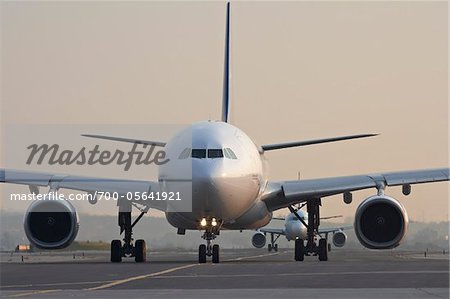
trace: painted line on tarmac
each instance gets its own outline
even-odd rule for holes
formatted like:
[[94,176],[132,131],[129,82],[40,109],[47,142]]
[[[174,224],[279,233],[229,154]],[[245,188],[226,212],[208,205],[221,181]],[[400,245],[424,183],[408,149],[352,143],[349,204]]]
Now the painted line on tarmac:
[[[83,289],[91,291],[109,288],[115,286],[133,281],[139,280],[147,278],[161,278],[165,277],[160,275],[171,273],[180,270],[189,268],[195,266],[204,265],[202,264],[189,264],[183,266],[172,268],[158,272],[141,275],[118,280],[93,281],[85,282],[68,282],[54,283],[34,284],[16,285],[12,285],[2,286],[2,288],[27,287],[46,287],[51,286],[55,287],[57,286],[72,285],[101,284],[100,286],[89,288]],[[39,290],[23,293],[15,294],[8,297],[18,297],[62,291],[61,289],[54,289],[50,290]],[[237,261],[276,255],[279,253],[277,252],[273,253],[263,254],[258,255],[241,257],[223,260],[226,261]],[[187,276],[179,276],[182,277],[189,277]],[[174,277],[172,276],[166,276],[169,277]]]
[[423,254],[421,255],[417,255],[405,256],[401,256],[402,258],[409,259],[416,259],[433,260],[450,260],[450,256],[438,255],[432,255],[424,256]]
[[227,259],[223,261],[237,261],[249,259],[264,257],[269,256],[276,255],[279,253],[277,252],[273,253],[272,253],[257,255],[253,256],[241,257],[231,259]]
[[[281,277],[286,276],[327,276],[356,275],[361,275],[384,274],[382,275],[391,274],[429,274],[448,274],[450,271],[422,271],[366,271],[356,272],[358,271],[350,272],[330,272],[310,273],[312,272],[304,273],[275,273],[270,275],[274,277],[279,276]],[[240,277],[264,277],[268,275],[259,273],[249,274],[219,274],[197,275],[177,275],[163,276],[155,277],[155,279],[162,279],[185,278],[217,278]]]
[[55,286],[76,285],[97,284],[103,283],[103,284],[112,282],[115,280],[102,280],[100,281],[91,281],[71,282],[50,283],[27,284],[17,285],[10,285],[2,286],[1,285],[0,290],[8,288],[20,288],[39,287],[46,287],[51,286],[55,287]]
[[58,289],[53,289],[55,290],[38,290],[30,292],[14,294],[7,297],[15,298],[20,297],[30,296],[33,295],[46,294],[54,292],[62,291]]
[[90,291],[105,289],[126,283],[138,280],[154,277],[156,276],[165,274],[184,269],[190,268],[194,266],[198,266],[200,264],[189,264],[187,265],[181,266],[161,271],[143,275],[135,276],[124,279],[117,280],[112,282],[95,287],[84,289]]
[[[104,289],[112,287],[130,282],[143,279],[150,278],[156,278],[159,276],[181,270],[189,268],[196,266],[202,265],[204,264],[189,264],[183,266],[172,268],[158,272],[142,275],[132,277],[124,279],[118,280],[105,284],[95,287],[84,289],[87,290],[92,291]],[[234,261],[262,257],[274,255],[279,253],[271,253],[269,254],[265,254],[252,256],[242,257],[230,259],[224,261]]]

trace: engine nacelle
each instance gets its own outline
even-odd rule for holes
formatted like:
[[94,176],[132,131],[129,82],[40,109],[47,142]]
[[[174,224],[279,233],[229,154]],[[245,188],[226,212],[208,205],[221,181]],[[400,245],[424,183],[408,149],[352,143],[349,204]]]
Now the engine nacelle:
[[342,247],[344,246],[346,242],[347,236],[343,231],[338,231],[333,234],[333,238],[332,240],[335,247]]
[[397,247],[401,242],[407,232],[408,222],[408,217],[405,209],[402,204],[393,198],[385,195],[377,195],[368,198],[361,203],[356,210],[354,226],[356,235],[362,245],[371,249],[389,249]]
[[265,246],[266,242],[266,238],[264,234],[260,232],[256,232],[252,237],[252,245],[257,248],[261,248]]
[[63,198],[58,193],[58,198],[51,194],[46,196],[41,200],[35,200],[29,207],[26,212],[24,220],[24,227],[26,235],[31,244],[42,249],[57,249],[64,248],[70,245],[77,235],[79,226],[78,217],[75,209],[71,203]]

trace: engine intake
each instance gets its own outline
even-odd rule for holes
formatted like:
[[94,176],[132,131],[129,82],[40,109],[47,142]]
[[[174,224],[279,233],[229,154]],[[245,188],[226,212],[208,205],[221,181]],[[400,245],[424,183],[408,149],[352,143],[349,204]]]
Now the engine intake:
[[24,227],[26,235],[30,242],[35,246],[42,249],[58,249],[67,247],[73,242],[78,232],[79,225],[76,210],[70,202],[66,200],[61,200],[60,194],[57,199],[51,195],[47,195],[41,200],[35,200],[29,207],[26,212],[24,220]]
[[361,244],[366,247],[372,249],[390,249],[398,246],[406,234],[408,225],[408,217],[405,209],[402,204],[393,198],[385,195],[381,196],[377,195],[368,198],[361,203],[356,210],[354,226],[355,232]]
[[266,242],[266,238],[264,234],[260,232],[256,232],[252,237],[252,245],[257,248],[261,248],[265,246]]
[[335,247],[342,247],[344,246],[346,242],[347,236],[343,231],[338,231],[333,234],[333,238],[332,240]]

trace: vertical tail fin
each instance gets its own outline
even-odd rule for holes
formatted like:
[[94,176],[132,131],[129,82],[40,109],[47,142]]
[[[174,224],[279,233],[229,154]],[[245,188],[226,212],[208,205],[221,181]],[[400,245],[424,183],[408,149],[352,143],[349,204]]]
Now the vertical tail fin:
[[224,71],[223,88],[222,111],[222,122],[228,122],[229,110],[229,105],[230,83],[230,66],[229,68],[230,62],[230,2],[227,3],[226,21],[225,44],[225,48]]

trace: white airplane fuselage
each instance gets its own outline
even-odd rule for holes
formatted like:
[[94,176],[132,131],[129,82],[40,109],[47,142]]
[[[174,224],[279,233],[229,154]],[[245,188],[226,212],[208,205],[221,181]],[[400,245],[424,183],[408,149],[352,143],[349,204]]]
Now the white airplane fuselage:
[[[305,225],[292,213],[290,213],[285,219],[285,226],[284,231],[286,239],[290,241],[299,238],[305,240],[307,237],[307,229]],[[306,213],[298,209],[297,213],[302,219],[306,224],[308,220]]]
[[[202,218],[216,218],[222,222],[222,228],[234,229],[249,228],[257,228],[265,225],[270,221],[272,214],[260,200],[268,182],[267,171],[267,165],[263,155],[263,151],[241,130],[227,123],[218,121],[202,121],[188,126],[175,135],[166,145],[165,150],[170,162],[159,167],[159,182],[163,191],[174,191],[179,181],[191,181],[192,195],[192,210],[188,212],[166,212],[166,217],[170,224],[177,228],[192,229],[198,229]],[[208,157],[208,150],[222,150],[223,157]],[[186,157],[181,154],[186,149],[192,153]],[[201,157],[193,157],[193,151],[199,152]],[[231,150],[235,156],[229,155],[227,148]],[[205,156],[201,156],[203,152],[205,149]]]

